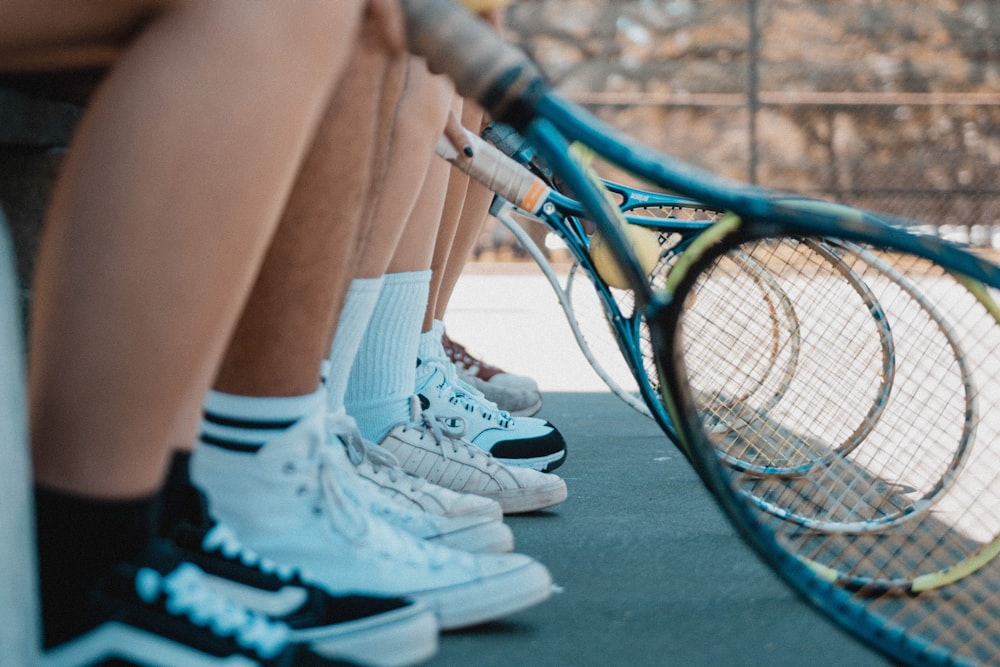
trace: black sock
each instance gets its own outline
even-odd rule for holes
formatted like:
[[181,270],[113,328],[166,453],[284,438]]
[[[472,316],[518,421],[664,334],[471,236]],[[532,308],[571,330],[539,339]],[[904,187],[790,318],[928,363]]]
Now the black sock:
[[191,482],[189,472],[191,453],[182,451],[175,451],[172,458],[164,485],[160,494],[154,514],[154,529],[156,536],[171,539],[176,538],[176,531],[179,525],[187,525],[194,528],[209,529],[212,523],[207,510],[207,502],[204,496]]
[[35,486],[40,588],[44,631],[44,643],[47,648],[63,642],[86,629],[88,622],[88,596],[101,577],[117,563],[136,560],[149,543],[151,514],[156,497],[121,500],[101,500]]

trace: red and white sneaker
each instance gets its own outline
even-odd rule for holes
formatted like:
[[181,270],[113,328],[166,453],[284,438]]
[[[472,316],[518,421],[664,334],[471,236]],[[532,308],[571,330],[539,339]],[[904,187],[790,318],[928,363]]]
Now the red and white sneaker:
[[461,380],[483,394],[486,399],[515,416],[531,416],[538,412],[542,405],[542,398],[536,382],[527,376],[516,375],[489,364],[471,355],[464,346],[451,340],[442,329],[441,342],[447,358],[454,364]]

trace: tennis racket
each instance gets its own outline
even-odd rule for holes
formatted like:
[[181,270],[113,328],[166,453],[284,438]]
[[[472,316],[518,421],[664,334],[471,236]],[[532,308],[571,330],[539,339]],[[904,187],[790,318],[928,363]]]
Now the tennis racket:
[[[526,168],[532,156],[526,152],[519,163],[469,131],[466,140],[473,149],[473,156],[458,153],[444,136],[435,147],[438,154],[497,194],[490,213],[502,222],[538,264],[556,294],[577,343],[593,369],[614,393],[640,413],[658,420],[665,428],[672,429],[659,397],[658,380],[648,333],[635,306],[633,294],[616,274],[609,280],[601,274],[609,269],[617,274],[617,265],[602,268],[593,253],[593,227],[585,219],[585,211],[577,201],[556,191],[548,182]],[[632,227],[641,231],[637,238],[651,284],[661,282],[679,247],[715,222],[721,214],[690,200],[609,183],[608,189],[619,201],[618,205]],[[524,227],[535,223],[560,236],[574,260],[564,277],[556,273]],[[524,145],[523,138],[508,148],[516,154]],[[765,292],[762,296],[769,304],[781,298]],[[775,330],[780,332],[780,324],[775,321]]]
[[[650,331],[664,399],[681,448],[744,536],[790,584],[843,626],[896,658],[914,664],[996,663],[1000,658],[1000,568],[995,557],[1000,548],[1000,503],[996,497],[999,390],[996,352],[1000,339],[1000,267],[961,248],[891,227],[880,217],[841,205],[811,201],[736,184],[642,146],[554,94],[531,62],[447,0],[405,0],[411,49],[427,58],[432,69],[450,74],[461,94],[477,99],[496,117],[520,129],[610,242]],[[719,434],[711,406],[727,403],[746,388],[702,365],[694,350],[746,349],[723,336],[712,346],[695,324],[710,304],[702,295],[716,291],[738,301],[746,298],[729,268],[739,256],[749,256],[773,275],[797,276],[807,292],[823,290],[799,260],[797,250],[810,242],[834,245],[879,298],[896,341],[894,380],[886,411],[862,445],[794,478],[750,476],[723,463],[719,453],[730,445]],[[606,160],[676,194],[731,212],[685,247],[673,265],[663,290],[652,289],[626,240],[615,231],[619,211],[569,153],[569,141],[582,143]],[[931,509],[911,520],[881,523],[882,529],[853,534],[812,530],[764,511],[748,499],[746,484],[775,483],[774,502],[852,522],[878,517],[882,507],[902,503],[926,476],[925,452],[941,449],[950,461],[957,447],[968,452],[951,476],[954,481]],[[823,411],[805,404],[789,411],[740,416],[753,430],[751,447],[763,451],[830,447]],[[851,393],[807,379],[824,390],[824,401]],[[904,335],[916,340],[913,351],[899,350]],[[820,342],[829,328],[802,334]]]
[[[827,280],[826,296],[844,321],[854,320],[856,331],[849,348],[838,353],[855,360],[851,394],[869,399],[866,407],[856,401],[830,412],[830,418],[854,425],[844,431],[836,446],[774,453],[738,443],[747,441],[745,414],[765,414],[785,399],[796,400],[789,392],[800,361],[803,327],[842,326],[828,315],[829,309],[811,309],[805,322],[800,321],[793,300],[777,278],[751,256],[736,254],[733,275],[755,299],[752,307],[743,302],[740,309],[715,313],[718,322],[724,323],[754,349],[766,352],[751,363],[730,364],[728,373],[741,373],[743,391],[714,404],[713,430],[730,435],[735,445],[722,450],[724,460],[737,469],[761,475],[795,476],[853,450],[872,430],[886,406],[894,368],[894,348],[891,334],[879,303],[865,282],[825,243],[804,241],[799,253],[811,272]],[[584,213],[578,203],[560,194],[489,145],[468,132],[467,143],[474,148],[472,157],[458,153],[444,137],[436,147],[439,154],[499,194],[493,210],[528,247],[551,281],[583,352],[614,391],[631,402],[636,399],[604,371],[604,366],[625,359],[645,401],[639,406],[658,419],[669,435],[676,436],[660,392],[649,331],[635,306],[631,290],[610,287],[610,281],[595,259],[594,242],[580,216]],[[651,232],[639,240],[654,248],[638,247],[650,286],[662,289],[674,261],[693,238],[720,218],[720,213],[692,201],[603,181],[604,187],[619,203],[625,230],[637,228]],[[576,259],[562,283],[514,218],[515,210],[521,218],[534,217],[561,236]],[[821,520],[796,515],[761,498],[762,507],[811,527],[822,528]],[[600,342],[601,362],[596,360],[594,341]],[[615,354],[608,353],[608,338],[614,344]],[[580,272],[590,280],[574,280]],[[887,521],[905,513],[882,517]],[[864,365],[857,360],[878,362]]]

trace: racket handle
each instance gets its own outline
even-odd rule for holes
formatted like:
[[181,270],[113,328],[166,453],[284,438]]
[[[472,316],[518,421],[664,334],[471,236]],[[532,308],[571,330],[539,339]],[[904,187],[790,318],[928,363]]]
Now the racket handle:
[[436,153],[495,193],[526,211],[536,215],[551,192],[551,188],[542,180],[505,154],[470,131],[465,130],[469,144],[473,149],[472,157],[459,153],[444,135],[439,139],[436,148]]
[[400,0],[406,16],[406,30],[409,49],[414,54],[425,58],[432,72],[446,75],[453,80],[459,95],[477,101],[496,118],[521,129],[530,121],[536,101],[547,91],[548,87],[540,70],[521,50],[507,42],[486,23],[450,0]]

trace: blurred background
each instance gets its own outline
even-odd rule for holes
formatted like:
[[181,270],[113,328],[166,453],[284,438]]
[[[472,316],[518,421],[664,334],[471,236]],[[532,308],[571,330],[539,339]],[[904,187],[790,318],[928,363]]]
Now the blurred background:
[[[561,93],[653,147],[735,179],[905,216],[927,224],[926,230],[983,247],[1000,247],[1000,1],[986,0],[520,0],[507,10],[507,35],[536,59]],[[519,257],[512,238],[496,224],[483,235],[476,253],[480,259]],[[631,182],[626,175],[605,171],[609,177]]]

